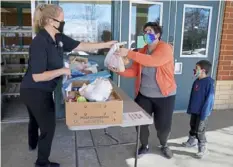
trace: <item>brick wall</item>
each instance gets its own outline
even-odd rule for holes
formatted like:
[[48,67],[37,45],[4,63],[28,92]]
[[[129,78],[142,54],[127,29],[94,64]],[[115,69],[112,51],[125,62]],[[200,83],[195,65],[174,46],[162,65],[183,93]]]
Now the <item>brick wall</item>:
[[217,80],[233,80],[233,1],[227,1],[226,4],[224,15],[223,26],[222,36],[220,52],[219,64],[218,67]]
[[214,109],[220,110],[225,109],[233,109],[233,81],[228,80],[230,81],[222,80],[224,81],[217,81],[216,86],[215,100],[215,104]]
[[215,103],[215,109],[228,109],[233,108],[233,1],[227,1],[224,13],[223,27],[222,34],[221,44],[219,61],[218,68],[217,77]]

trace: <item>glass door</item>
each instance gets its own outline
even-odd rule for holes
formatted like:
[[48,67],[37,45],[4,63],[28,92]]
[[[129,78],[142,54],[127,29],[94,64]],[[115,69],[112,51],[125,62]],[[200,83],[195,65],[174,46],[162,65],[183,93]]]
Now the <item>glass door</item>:
[[[159,22],[159,23],[163,28],[162,40],[168,42],[169,38],[169,31],[170,9],[170,2],[168,1],[151,1],[147,0],[139,1],[133,0],[131,1],[122,1],[122,12],[124,15],[122,17],[121,32],[122,30],[121,37],[121,41],[127,41],[128,43],[128,48],[133,49],[137,49],[141,48],[145,45],[142,34],[144,24],[150,21],[155,22]],[[114,77],[117,78],[118,84],[130,97],[134,98],[135,94],[135,92],[134,83],[135,79],[120,77],[121,76]]]
[[[52,3],[57,4],[63,8],[64,13],[64,17],[65,22],[64,33],[72,38],[82,42],[105,42],[109,41],[113,39],[118,40],[119,36],[118,35],[119,30],[117,25],[119,25],[118,21],[120,20],[118,17],[120,12],[116,10],[119,9],[119,2],[111,1],[112,0],[106,1],[100,1],[94,0],[92,1],[52,1]],[[104,63],[105,56],[110,49],[102,49],[98,50],[85,52],[81,51],[70,54],[86,57],[90,60],[97,62],[99,66],[99,70],[105,70]],[[61,91],[61,82],[55,91],[55,98],[57,118],[61,118],[65,116],[64,108],[65,108]]]
[[143,48],[145,44],[143,38],[142,33],[143,25],[147,22],[151,21],[158,22],[161,26],[162,24],[163,18],[162,20],[163,12],[163,3],[159,2],[150,2],[144,1],[146,2],[140,1],[132,1],[130,4],[130,8],[129,15],[130,13],[129,35],[129,41],[130,49],[138,49]]

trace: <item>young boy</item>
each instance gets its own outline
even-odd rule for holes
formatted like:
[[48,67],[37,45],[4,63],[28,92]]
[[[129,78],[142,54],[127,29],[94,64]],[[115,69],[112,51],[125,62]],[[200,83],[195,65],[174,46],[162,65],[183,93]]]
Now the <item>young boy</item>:
[[[206,60],[202,60],[196,63],[196,67],[194,70],[194,74],[197,78],[193,84],[189,102],[187,113],[191,115],[190,124],[190,128],[189,137],[188,141],[183,143],[182,145],[186,147],[193,147],[197,145],[198,144],[198,153],[196,154],[197,158],[202,158],[206,153],[207,152],[205,131],[206,131],[208,115],[209,117],[213,108],[214,98],[214,81],[211,77],[207,76],[210,71],[212,66],[210,62]],[[197,144],[196,138],[199,142]]]

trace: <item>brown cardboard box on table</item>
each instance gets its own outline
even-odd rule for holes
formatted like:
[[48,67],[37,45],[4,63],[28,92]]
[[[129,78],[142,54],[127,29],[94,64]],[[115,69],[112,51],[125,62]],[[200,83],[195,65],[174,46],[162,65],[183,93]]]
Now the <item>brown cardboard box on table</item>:
[[[66,117],[66,123],[68,127],[77,126],[99,125],[114,124],[121,124],[122,122],[123,110],[123,100],[115,90],[113,90],[112,94],[115,98],[116,100],[109,101],[103,102],[74,102],[66,101],[65,103]],[[72,83],[72,87],[80,87],[84,84],[82,83],[88,83],[84,81],[77,81]]]

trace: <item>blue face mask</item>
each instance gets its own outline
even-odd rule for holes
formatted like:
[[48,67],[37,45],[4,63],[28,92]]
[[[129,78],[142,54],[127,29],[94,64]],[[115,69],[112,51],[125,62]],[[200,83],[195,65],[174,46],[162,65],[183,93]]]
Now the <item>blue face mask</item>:
[[144,35],[144,41],[149,45],[151,45],[156,39],[157,41],[157,38],[155,34],[147,33],[145,34]]

